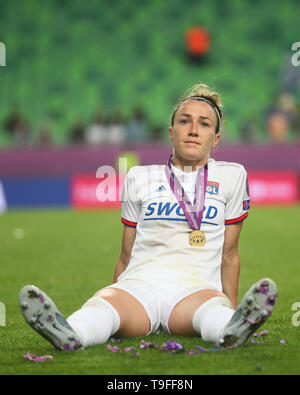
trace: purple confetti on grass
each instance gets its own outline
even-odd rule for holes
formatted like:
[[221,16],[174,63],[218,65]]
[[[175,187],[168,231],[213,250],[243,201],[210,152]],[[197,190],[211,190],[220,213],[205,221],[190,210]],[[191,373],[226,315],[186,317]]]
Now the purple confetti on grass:
[[183,350],[183,346],[181,344],[171,340],[168,340],[167,342],[162,345],[161,349],[167,351],[172,351]]
[[198,345],[194,346],[201,351],[203,352],[207,352],[208,350],[205,348]]
[[266,342],[262,341],[257,341],[253,339],[252,338],[251,343],[256,344],[266,344]]
[[138,357],[139,356],[139,352],[135,352],[137,353],[133,353],[132,352],[131,357]]
[[[203,352],[217,352],[221,350],[217,347],[214,347],[209,349],[203,347],[198,345],[196,345],[195,348],[197,348],[199,351],[196,351],[195,353],[200,353],[198,352],[200,351]],[[213,345],[215,346],[215,344]],[[190,354],[192,354],[191,352]]]
[[270,332],[267,329],[266,330],[256,333],[255,332],[252,336],[251,343],[256,344],[266,344],[266,342],[264,341],[258,341],[254,339],[255,338],[264,336],[268,334]]
[[283,340],[280,340],[281,345],[282,344],[286,344],[286,341],[282,339]]
[[125,347],[124,350],[126,352],[132,351],[135,350],[135,347]]
[[108,345],[107,344],[107,348],[109,351],[116,352],[120,352],[121,351],[119,347]]
[[48,361],[53,359],[53,356],[49,355],[39,356],[28,353],[25,353],[23,357],[28,360],[34,362],[38,362],[36,363]]
[[141,340],[140,347],[141,349],[152,348],[159,348],[159,346],[155,344],[154,344],[151,342],[146,342],[143,340]]
[[256,333],[255,333],[251,336],[255,337],[259,337],[267,335],[269,332],[268,330],[266,330]]

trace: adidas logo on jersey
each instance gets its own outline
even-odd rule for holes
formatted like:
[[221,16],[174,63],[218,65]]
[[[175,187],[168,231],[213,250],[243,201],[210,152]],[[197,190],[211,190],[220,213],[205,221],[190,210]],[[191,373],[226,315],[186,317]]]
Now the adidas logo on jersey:
[[155,192],[161,192],[166,190],[166,188],[162,185],[158,187]]

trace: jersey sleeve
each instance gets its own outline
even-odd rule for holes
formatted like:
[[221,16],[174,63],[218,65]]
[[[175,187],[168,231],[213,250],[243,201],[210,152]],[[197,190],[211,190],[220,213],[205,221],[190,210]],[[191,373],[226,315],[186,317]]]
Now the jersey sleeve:
[[241,166],[236,178],[235,181],[233,180],[231,188],[231,193],[229,199],[226,204],[225,213],[225,225],[235,224],[240,222],[247,218],[250,207],[250,202],[248,180],[247,173],[244,167]]
[[137,187],[136,178],[134,174],[133,168],[129,170],[129,171],[125,179],[122,190],[121,201],[121,220],[124,225],[132,227],[136,227],[140,216],[141,208],[138,197],[138,191]]

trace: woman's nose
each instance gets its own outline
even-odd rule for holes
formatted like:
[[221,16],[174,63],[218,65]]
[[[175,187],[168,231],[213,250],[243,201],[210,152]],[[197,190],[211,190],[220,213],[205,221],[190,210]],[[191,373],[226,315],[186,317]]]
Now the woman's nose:
[[191,125],[190,133],[189,134],[196,136],[198,136],[198,126],[196,122],[193,122]]

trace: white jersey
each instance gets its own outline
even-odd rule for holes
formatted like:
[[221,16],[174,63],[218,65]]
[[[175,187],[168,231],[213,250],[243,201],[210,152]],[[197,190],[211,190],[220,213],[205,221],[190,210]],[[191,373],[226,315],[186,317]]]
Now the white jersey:
[[[136,237],[128,266],[118,279],[143,279],[149,281],[171,282],[175,285],[191,288],[197,285],[206,284],[218,290],[222,290],[220,269],[221,265],[225,226],[243,221],[247,217],[250,204],[247,178],[247,174],[243,166],[237,163],[221,162],[209,158],[208,167],[208,179],[205,198],[205,204],[201,229],[205,233],[206,239],[205,245],[201,247],[189,245],[189,235],[192,230],[181,207],[171,189],[165,173],[165,165],[139,166],[131,168],[126,177],[122,194],[122,221],[125,225],[136,227]],[[192,203],[194,200],[197,171],[186,173],[173,166],[173,170]]]

